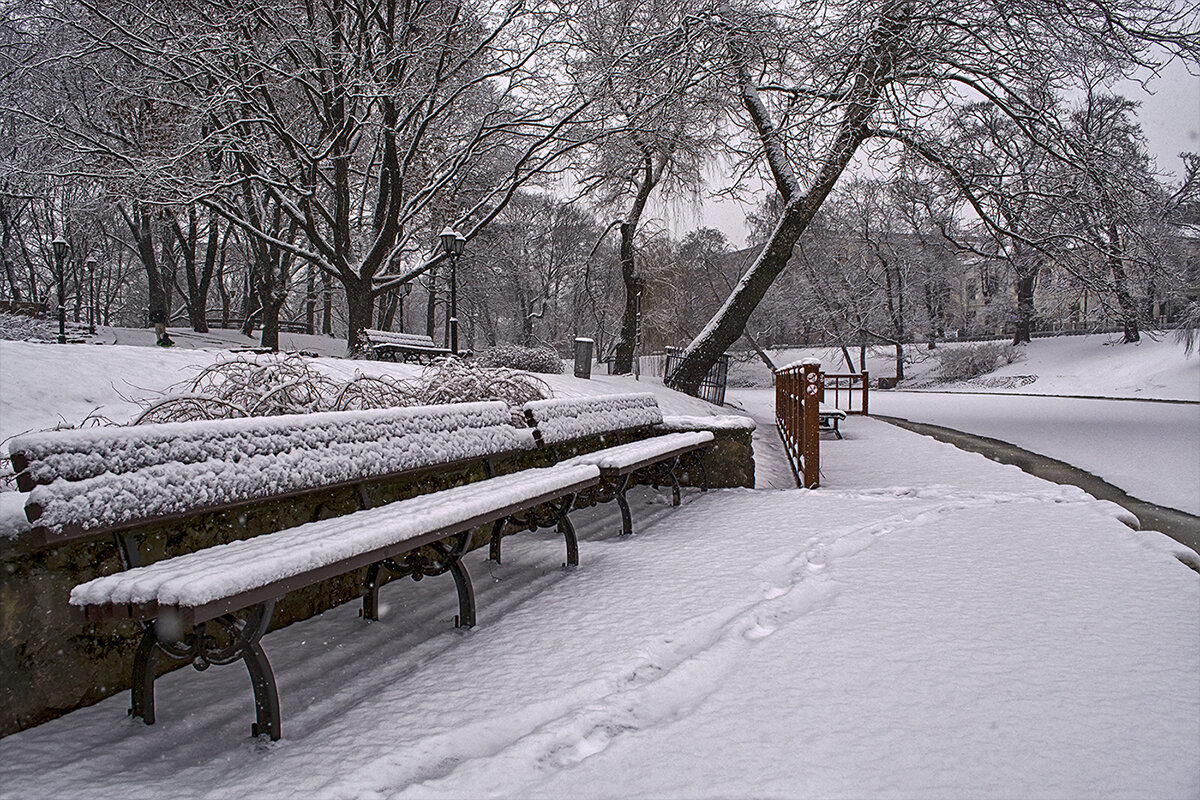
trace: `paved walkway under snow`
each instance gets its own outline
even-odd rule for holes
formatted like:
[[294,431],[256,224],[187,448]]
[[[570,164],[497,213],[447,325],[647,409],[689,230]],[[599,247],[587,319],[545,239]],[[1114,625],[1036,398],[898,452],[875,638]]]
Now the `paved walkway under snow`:
[[449,579],[397,583],[384,590],[384,619],[363,624],[352,603],[264,638],[281,686],[284,739],[271,745],[246,738],[252,713],[247,677],[241,668],[178,671],[159,680],[157,725],[128,721],[124,694],[0,741],[0,793],[5,797],[172,798],[589,797],[1195,797],[1199,792],[1200,577],[1175,559],[1176,544],[1157,534],[1131,531],[1115,506],[875,420],[855,419],[846,440],[824,450],[827,489],[690,492],[679,510],[648,489],[637,494],[638,535],[621,539],[616,511],[608,506],[579,512],[581,568],[563,571],[561,538],[549,533],[511,537],[500,567],[478,550],[467,558],[478,590],[480,625],[468,633],[449,627],[456,605]]

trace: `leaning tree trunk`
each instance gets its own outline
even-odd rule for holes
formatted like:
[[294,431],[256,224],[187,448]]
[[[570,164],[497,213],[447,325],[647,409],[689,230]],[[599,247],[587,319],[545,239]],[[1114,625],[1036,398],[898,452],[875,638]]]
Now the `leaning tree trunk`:
[[[837,132],[822,159],[822,166],[806,194],[800,195],[800,185],[792,169],[780,134],[759,94],[757,75],[748,45],[733,27],[727,30],[727,49],[736,66],[739,97],[753,122],[777,187],[785,201],[781,216],[763,249],[715,316],[685,350],[679,366],[667,379],[668,386],[689,394],[697,395],[701,381],[727,348],[742,336],[750,316],[788,263],[794,247],[868,134],[868,122],[875,109],[893,67],[895,56],[912,21],[912,7],[905,3],[886,3],[856,75]],[[724,19],[736,18],[727,0],[720,5]]]
[[781,217],[766,244],[713,319],[685,350],[679,366],[668,378],[668,386],[692,395],[698,393],[700,383],[723,353],[742,336],[750,316],[777,277],[788,264],[795,246],[864,138],[860,133],[848,138],[827,164],[818,181],[808,193],[785,204]]

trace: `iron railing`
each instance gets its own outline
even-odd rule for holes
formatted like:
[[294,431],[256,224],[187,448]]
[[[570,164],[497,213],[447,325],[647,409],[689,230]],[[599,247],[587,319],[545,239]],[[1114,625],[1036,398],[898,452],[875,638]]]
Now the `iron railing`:
[[[700,382],[696,396],[716,405],[724,405],[727,382],[729,358],[727,354],[722,354]],[[667,347],[666,352],[665,376],[671,376],[677,370],[683,359],[683,352],[681,348]]]

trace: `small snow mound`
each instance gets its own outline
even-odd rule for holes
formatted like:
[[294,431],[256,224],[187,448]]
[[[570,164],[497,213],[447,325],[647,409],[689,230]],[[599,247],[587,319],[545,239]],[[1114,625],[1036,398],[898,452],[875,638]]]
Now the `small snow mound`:
[[1149,550],[1165,554],[1175,558],[1196,572],[1200,572],[1200,554],[1183,544],[1163,533],[1155,530],[1141,530],[1136,538],[1139,544]]

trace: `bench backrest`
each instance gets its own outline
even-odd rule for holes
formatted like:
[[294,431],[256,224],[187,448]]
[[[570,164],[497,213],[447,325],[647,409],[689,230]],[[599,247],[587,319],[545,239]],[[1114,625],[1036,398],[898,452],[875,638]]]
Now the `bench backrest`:
[[548,446],[582,438],[614,432],[648,428],[662,423],[663,417],[654,395],[647,393],[566,398],[534,401],[525,404],[522,409],[539,445]]
[[20,489],[30,492],[25,513],[35,526],[34,535],[44,541],[61,540],[278,497],[355,484],[532,448],[531,432],[512,426],[511,410],[501,401],[380,410],[354,411],[48,432],[16,437],[9,446]]
[[389,344],[402,346],[434,348],[436,346],[432,338],[427,335],[392,332],[370,329],[366,329],[361,332],[372,345]]

